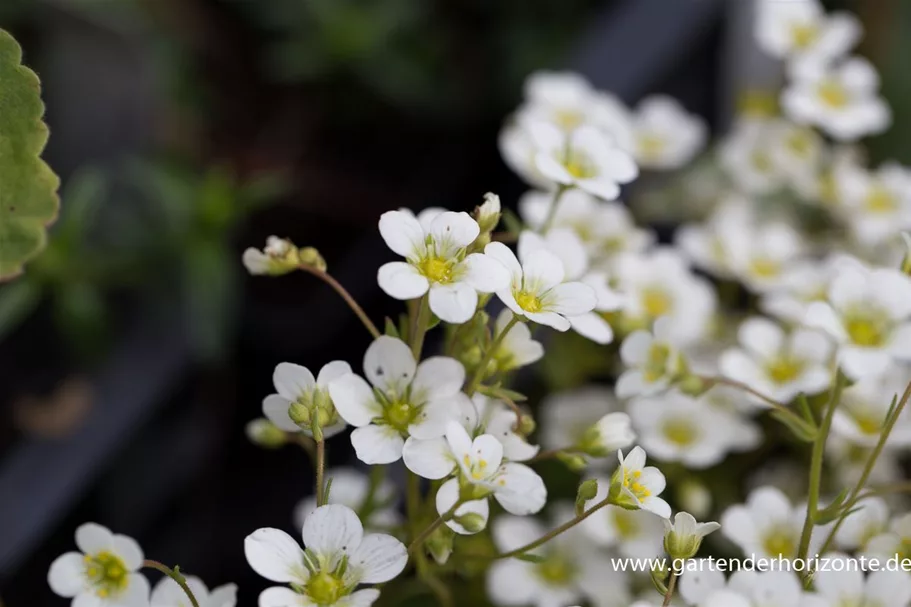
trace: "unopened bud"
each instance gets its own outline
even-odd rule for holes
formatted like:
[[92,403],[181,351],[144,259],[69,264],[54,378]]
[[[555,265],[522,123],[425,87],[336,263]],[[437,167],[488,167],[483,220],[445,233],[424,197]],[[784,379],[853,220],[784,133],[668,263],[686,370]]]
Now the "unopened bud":
[[586,502],[595,498],[598,491],[598,482],[594,479],[588,479],[579,485],[575,502],[575,512],[577,516],[579,516],[584,513]]
[[264,448],[275,449],[284,446],[287,442],[287,434],[268,420],[263,418],[253,420],[246,425],[246,434],[250,441],[259,446]]
[[424,544],[437,564],[442,565],[446,564],[453,551],[454,532],[447,525],[440,525],[430,536]]
[[310,405],[295,400],[289,407],[289,416],[294,423],[303,428],[309,429],[312,418]]
[[714,522],[704,523],[698,523],[692,515],[686,512],[678,512],[673,524],[668,520],[664,521],[666,529],[664,544],[665,550],[670,557],[675,560],[689,559],[696,555],[704,537],[720,528],[719,524]]
[[519,419],[516,430],[516,433],[522,436],[528,436],[535,432],[536,427],[536,423],[533,417],[524,413]]
[[274,236],[270,236],[264,249],[248,248],[244,253],[242,259],[245,266],[252,275],[269,275],[276,276],[288,273],[295,270],[300,263],[299,252],[297,248],[291,241]]
[[455,516],[453,519],[456,523],[463,527],[468,533],[477,533],[481,531],[486,527],[487,519],[479,513],[470,512],[465,514]]
[[326,262],[317,249],[310,247],[306,247],[299,250],[299,264],[312,267],[320,271],[326,272],[327,266]]
[[580,472],[586,468],[587,464],[587,459],[582,455],[571,453],[562,452],[557,454],[557,459],[566,465],[571,471]]
[[670,572],[664,559],[655,559],[650,574],[650,578],[657,591],[662,595],[666,595],[668,590],[667,587],[667,583]]
[[484,203],[475,209],[475,218],[480,227],[481,233],[489,233],[496,229],[501,217],[501,203],[498,195],[491,193],[487,193],[484,197]]
[[604,416],[593,426],[587,429],[576,447],[580,451],[593,457],[605,457],[631,445],[636,439],[629,416],[624,413],[611,413]]
[[902,274],[911,275],[911,233],[904,231],[900,233],[905,246],[905,253],[900,267]]

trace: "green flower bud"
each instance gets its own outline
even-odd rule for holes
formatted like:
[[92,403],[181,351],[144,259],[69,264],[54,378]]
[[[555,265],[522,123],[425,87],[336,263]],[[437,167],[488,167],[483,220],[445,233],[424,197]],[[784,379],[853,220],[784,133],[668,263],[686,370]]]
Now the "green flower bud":
[[430,535],[425,544],[427,549],[438,564],[443,565],[447,563],[453,551],[454,532],[447,525],[441,525]]
[[311,411],[311,407],[309,403],[304,403],[300,401],[294,401],[289,408],[289,416],[294,423],[301,427],[309,430],[310,428],[312,418]]
[[672,525],[670,521],[665,521],[666,531],[664,542],[665,551],[675,560],[691,558],[697,554],[704,537],[720,528],[719,524],[714,522],[704,523],[697,523],[695,518],[687,512],[679,512],[676,516]]
[[298,251],[299,264],[311,267],[323,272],[327,270],[327,265],[324,259],[321,255],[318,250],[312,247],[306,247]]
[[575,511],[577,516],[581,515],[584,511],[586,502],[595,498],[598,491],[598,482],[594,479],[589,479],[584,481],[579,485],[575,502]]
[[536,430],[536,423],[533,417],[529,415],[523,414],[519,420],[518,426],[516,429],[516,433],[522,436],[529,436]]
[[250,441],[259,446],[264,448],[275,449],[283,446],[288,442],[286,433],[264,418],[253,420],[246,425],[246,433]]
[[581,472],[587,467],[587,459],[582,455],[562,452],[555,456],[571,470],[575,472]]
[[483,530],[486,526],[486,520],[481,514],[470,512],[465,514],[455,516],[453,521],[465,528],[469,533],[477,533]]
[[656,559],[650,572],[650,577],[653,584],[657,591],[662,595],[667,595],[667,585],[670,573],[664,560],[665,559]]

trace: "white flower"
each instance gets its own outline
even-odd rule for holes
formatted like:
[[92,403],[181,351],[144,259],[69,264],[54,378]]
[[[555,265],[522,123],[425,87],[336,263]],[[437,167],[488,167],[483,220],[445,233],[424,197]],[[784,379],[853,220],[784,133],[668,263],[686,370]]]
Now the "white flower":
[[819,203],[822,199],[820,174],[824,171],[824,164],[829,158],[825,140],[813,129],[807,126],[794,124],[789,121],[781,119],[768,122],[769,152],[779,174],[792,189],[805,201]]
[[559,258],[545,249],[534,251],[520,264],[514,253],[502,243],[494,242],[486,246],[485,251],[487,255],[496,259],[509,271],[511,282],[507,288],[497,291],[497,296],[517,315],[537,323],[546,325],[560,331],[567,331],[571,325],[567,317],[580,315],[592,311],[597,303],[595,291],[588,285],[578,282],[564,282],[565,271]]
[[330,382],[351,372],[350,364],[342,361],[333,361],[323,366],[316,379],[306,367],[290,363],[281,363],[277,365],[273,374],[273,383],[277,393],[266,397],[262,405],[264,414],[275,426],[287,432],[302,432],[309,436],[313,436],[312,424],[317,421],[324,436],[328,438],[342,431],[346,426],[345,420],[339,417],[328,391]]
[[616,385],[617,396],[621,398],[629,398],[633,396],[646,396],[661,393],[675,382],[680,380],[687,368],[686,361],[680,349],[672,319],[668,317],[661,317],[656,320],[651,331],[641,330],[633,332],[623,342],[620,352],[623,363],[629,368],[619,378]]
[[786,182],[787,177],[777,160],[774,121],[769,119],[753,119],[738,120],[719,146],[719,161],[739,191],[753,195],[769,194],[779,190]]
[[857,240],[863,245],[870,247],[894,237],[902,230],[911,228],[911,171],[897,163],[886,163],[875,172],[868,171],[858,166],[849,167],[839,172],[836,177],[843,204],[841,211],[845,217],[847,225]]
[[723,423],[730,438],[730,450],[734,452],[749,451],[755,448],[761,442],[762,436],[760,429],[748,416],[762,410],[742,390],[721,384],[716,384],[696,399],[712,409],[715,419]]
[[341,417],[357,429],[351,434],[351,441],[360,460],[368,464],[386,464],[399,460],[405,438],[412,436],[425,439],[443,436],[447,422],[458,408],[461,401],[468,398],[460,391],[465,378],[464,366],[454,359],[446,357],[430,357],[417,365],[409,347],[399,339],[382,335],[370,345],[365,354],[363,368],[369,383],[352,372],[331,382],[329,392]]
[[863,551],[865,556],[887,560],[897,556],[900,562],[905,559],[911,558],[911,514],[906,514],[891,521],[887,530],[868,539]]
[[269,236],[265,247],[262,251],[252,247],[245,250],[242,257],[243,264],[251,275],[262,275],[287,272],[295,265],[295,251],[293,245],[288,241],[275,236]]
[[830,334],[838,344],[838,360],[844,373],[852,379],[881,374],[896,360],[911,360],[911,279],[897,270],[882,268],[873,269],[855,265],[842,267],[828,289],[828,302],[814,302],[808,308],[805,320],[807,325],[819,328]]
[[623,452],[618,452],[620,465],[612,477],[612,485],[620,485],[619,499],[624,507],[637,508],[649,511],[665,519],[670,518],[671,512],[669,504],[659,497],[666,487],[666,481],[664,476],[656,467],[646,467],[646,453],[642,448],[637,446],[630,451],[624,458]]
[[889,510],[884,500],[877,497],[869,497],[859,501],[845,518],[835,537],[838,546],[843,549],[852,551],[865,548],[871,539],[882,534],[887,531],[889,523]]
[[742,570],[736,571],[726,583],[722,572],[705,568],[705,570],[687,569],[681,578],[680,595],[690,604],[694,604],[698,607],[831,607],[820,601],[815,594],[804,592],[796,573],[783,570],[768,570],[759,572]]
[[759,0],[755,35],[762,49],[771,55],[780,58],[810,58],[822,61],[840,58],[849,52],[858,41],[863,29],[855,16],[845,12],[827,14],[818,0],[802,0],[787,2],[776,0]]
[[255,572],[273,582],[294,585],[301,593],[287,587],[270,587],[259,596],[259,607],[368,607],[376,601],[380,593],[377,589],[354,590],[360,584],[381,584],[398,576],[406,566],[408,559],[406,548],[398,539],[384,534],[365,534],[361,523],[354,511],[344,505],[323,505],[307,517],[301,533],[305,550],[288,534],[277,529],[263,528],[246,537],[244,548],[248,563]]
[[717,304],[714,289],[708,281],[695,275],[678,251],[667,247],[660,247],[641,255],[628,254],[619,258],[615,266],[617,288],[624,296],[623,321],[632,329],[649,327],[659,317],[668,316],[677,343],[682,345],[697,341],[705,337],[708,332]]
[[797,123],[817,126],[838,141],[854,141],[864,136],[884,132],[892,121],[890,108],[879,96],[880,79],[874,67],[864,59],[854,57],[834,67],[817,61],[803,62],[795,67],[791,84],[782,94],[781,105],[789,117]]
[[848,561],[849,557],[843,554],[825,554],[824,559],[829,559],[830,566],[822,569],[814,574],[814,584],[818,593],[832,605],[859,605],[865,607],[907,607],[911,601],[911,579],[905,571],[897,570],[890,571],[886,570],[875,571],[866,576],[851,562],[842,562],[840,566],[833,561]]
[[610,389],[598,386],[589,386],[571,391],[548,395],[541,404],[541,442],[548,449],[570,449],[599,457],[605,457],[631,445],[635,440],[636,436],[632,429],[630,420]]
[[673,98],[661,95],[645,98],[636,108],[633,120],[634,156],[641,166],[654,169],[677,169],[687,164],[704,147],[707,136],[707,127],[704,120],[697,116],[690,114]]
[[720,370],[724,376],[742,383],[778,402],[788,403],[800,394],[813,395],[826,390],[832,382],[830,363],[833,348],[829,339],[819,332],[806,329],[797,329],[789,334],[779,325],[772,321],[761,317],[751,317],[741,324],[738,333],[740,348],[730,349],[723,353],[720,362]]
[[[227,584],[211,590],[198,577],[186,576],[186,582],[201,607],[235,607],[237,600],[237,587],[233,584]],[[155,586],[151,596],[151,607],[190,607],[189,599],[183,589],[169,577],[165,577]]]
[[612,140],[601,131],[591,126],[582,126],[568,133],[562,131],[552,124],[544,122],[532,122],[527,125],[528,134],[534,145],[534,170],[555,186],[576,187],[601,198],[612,200],[618,198],[621,184],[629,183],[638,177],[638,169],[632,157],[626,152],[615,146]]
[[[358,512],[367,505],[366,501],[371,491],[371,480],[364,474],[353,468],[328,469],[325,474],[332,482],[328,503],[344,505]],[[400,523],[401,517],[397,509],[397,489],[391,480],[385,478],[374,488],[368,516],[363,522],[365,528],[388,528]],[[317,507],[316,498],[309,497],[298,503],[294,510],[294,521],[296,527],[302,528],[306,519]]]
[[665,529],[666,533],[664,543],[667,553],[674,558],[692,558],[698,551],[703,539],[708,535],[718,530],[721,526],[716,522],[698,523],[692,515],[686,512],[679,512],[675,515],[673,523],[668,519],[664,520]]
[[53,592],[63,597],[73,599],[73,607],[93,606],[102,607],[148,607],[150,587],[145,577],[139,573],[144,559],[142,548],[132,539],[123,535],[115,535],[106,528],[89,522],[76,529],[75,539],[79,552],[69,552],[57,558],[50,567],[48,581]]
[[505,460],[519,462],[526,461],[534,457],[540,450],[539,446],[529,444],[525,438],[516,432],[517,414],[502,401],[488,397],[477,392],[472,398],[478,417],[477,427],[473,429],[474,433],[494,435],[503,445],[503,456]]
[[825,301],[831,283],[844,265],[864,265],[858,260],[845,254],[837,253],[819,261],[808,259],[800,260],[790,265],[781,273],[781,279],[775,287],[763,295],[760,301],[762,311],[791,324],[802,324],[806,316],[808,307],[813,301]]
[[[629,510],[609,504],[580,523],[581,530],[598,546],[617,550],[619,555],[628,558],[654,558],[661,554],[664,535],[663,519],[648,510]],[[588,503],[593,504],[600,503],[608,497],[611,482],[609,478],[597,477],[598,489],[596,496]]]
[[[721,516],[722,534],[734,543],[748,556],[771,558],[796,558],[799,546],[802,529],[806,514],[806,507],[802,505],[794,506],[779,489],[772,487],[762,487],[752,491],[748,496],[746,504],[729,507]],[[811,554],[816,554],[812,551],[814,545],[818,548],[826,534],[826,526],[815,527],[811,542]]]
[[429,291],[429,308],[443,321],[457,324],[466,322],[474,315],[478,301],[478,293],[490,293],[504,288],[508,283],[508,277],[501,266],[484,254],[478,253],[465,254],[467,247],[473,243],[480,233],[480,227],[468,214],[445,211],[435,213],[430,221],[422,222],[408,210],[388,211],[381,216],[379,224],[380,233],[390,249],[406,258],[406,262],[392,262],[382,265],[378,272],[378,283],[387,294],[397,299],[406,300],[420,297]]
[[[893,399],[900,398],[908,382],[908,372],[906,367],[897,367],[882,375],[866,377],[843,390],[842,396],[834,415],[832,425],[832,432],[858,446],[872,448],[879,442]],[[906,408],[901,414],[892,430],[887,443],[887,448],[905,448],[911,446],[911,409]]]
[[[627,252],[641,252],[651,245],[656,238],[653,232],[637,227],[627,207],[620,202],[601,200],[581,190],[574,189],[563,192],[553,216],[551,229],[570,228],[584,244],[593,268],[604,269],[618,255]],[[519,200],[519,212],[528,226],[535,230],[540,231],[549,215],[553,200],[553,193],[529,191]]]
[[732,439],[737,436],[727,424],[731,416],[719,416],[715,409],[702,400],[698,400],[676,391],[672,391],[667,394],[651,398],[636,398],[629,403],[629,412],[640,443],[653,457],[666,462],[679,462],[688,468],[699,469],[708,468],[721,462],[730,450],[736,447]]
[[[502,373],[514,370],[531,364],[541,359],[544,354],[544,349],[542,344],[532,338],[531,331],[525,323],[516,323],[503,338],[493,355],[497,371]],[[513,313],[508,309],[503,309],[495,321],[495,335],[501,335],[513,318]]]
[[450,421],[447,427],[445,439],[429,440],[408,439],[405,446],[405,463],[412,472],[428,479],[444,479],[454,472],[458,475],[444,483],[437,492],[435,503],[441,516],[461,501],[453,519],[447,522],[448,526],[458,533],[466,534],[480,531],[483,527],[472,530],[466,529],[457,519],[470,513],[479,515],[485,524],[489,515],[488,497],[492,495],[507,512],[518,515],[536,514],[545,505],[547,492],[542,479],[530,468],[520,463],[504,461],[504,446],[495,435],[484,434],[472,439],[465,427],[456,421]]
[[[534,563],[512,558],[495,561],[488,572],[487,583],[488,596],[497,605],[534,605],[538,607],[561,607],[587,600],[593,605],[629,605],[630,598],[627,578],[610,566],[610,557],[592,549],[578,525],[531,552],[541,560]],[[530,518],[500,517],[493,524],[493,539],[501,553],[513,550],[542,537],[549,530]],[[572,518],[572,509],[557,507],[558,515],[553,523],[560,524]]]

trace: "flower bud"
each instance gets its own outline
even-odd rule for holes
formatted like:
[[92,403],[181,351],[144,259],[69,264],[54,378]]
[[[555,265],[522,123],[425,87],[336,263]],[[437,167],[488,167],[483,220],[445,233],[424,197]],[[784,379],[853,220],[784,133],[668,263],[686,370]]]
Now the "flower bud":
[[300,401],[294,401],[289,408],[289,416],[294,423],[305,429],[309,429],[311,424],[312,417],[311,412],[311,407],[309,403],[304,403]]
[[458,515],[453,518],[454,522],[460,525],[467,531],[470,533],[477,533],[483,530],[486,526],[487,521],[482,515],[474,512],[470,512],[462,515]]
[[905,253],[899,270],[906,275],[911,275],[911,233],[904,231],[900,233],[905,247]]
[[518,425],[516,429],[516,433],[524,437],[531,435],[536,430],[536,423],[533,417],[524,413],[519,419]]
[[598,482],[594,479],[588,479],[580,484],[577,493],[575,504],[575,511],[577,516],[581,515],[584,511],[586,502],[595,498],[598,491]]
[[602,417],[595,425],[586,430],[576,448],[584,453],[593,457],[605,457],[631,445],[636,439],[629,416],[625,413],[612,413]]
[[715,522],[703,523],[698,523],[692,515],[686,512],[680,512],[675,516],[673,525],[668,519],[664,521],[666,529],[664,544],[665,550],[672,559],[688,559],[696,555],[704,537],[720,528],[719,524]]
[[270,236],[267,240],[267,244],[262,251],[251,247],[244,252],[242,259],[245,266],[252,275],[267,275],[276,276],[288,273],[296,269],[300,262],[299,252],[297,248],[291,241],[274,236]]
[[318,250],[312,247],[306,247],[299,250],[299,264],[312,267],[320,271],[326,272],[327,265],[324,259],[318,251]]
[[564,463],[571,471],[580,472],[586,468],[587,464],[586,458],[583,455],[562,452],[556,455],[557,459]]
[[501,217],[501,204],[499,196],[489,192],[484,195],[484,203],[475,209],[475,218],[480,227],[481,233],[489,233],[496,229]]
[[447,525],[440,525],[430,536],[426,541],[425,546],[437,564],[442,565],[446,564],[453,551],[454,532]]
[[664,559],[655,559],[653,566],[650,572],[650,577],[653,584],[657,591],[662,595],[667,595],[667,583],[670,572]]
[[287,442],[287,436],[285,432],[263,417],[259,419],[255,419],[248,423],[245,428],[247,436],[252,443],[264,448],[275,449],[284,446]]

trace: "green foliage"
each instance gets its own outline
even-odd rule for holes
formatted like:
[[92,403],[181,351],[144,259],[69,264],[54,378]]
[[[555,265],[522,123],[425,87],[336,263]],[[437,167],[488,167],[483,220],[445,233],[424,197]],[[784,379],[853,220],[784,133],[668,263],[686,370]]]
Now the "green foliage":
[[23,50],[8,32],[0,30],[0,280],[10,278],[21,273],[25,263],[36,256],[46,245],[47,227],[57,216],[59,201],[57,194],[59,179],[40,157],[48,139],[48,130],[42,119],[45,108],[40,96],[40,83],[35,73],[21,64]]

